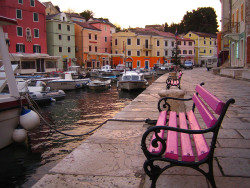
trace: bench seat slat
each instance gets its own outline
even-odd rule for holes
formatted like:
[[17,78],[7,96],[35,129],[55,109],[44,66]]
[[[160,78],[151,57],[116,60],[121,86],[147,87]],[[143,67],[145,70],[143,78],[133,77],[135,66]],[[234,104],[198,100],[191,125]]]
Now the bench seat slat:
[[[195,161],[195,157],[193,151],[191,142],[190,137],[190,135],[186,133],[182,133],[180,134],[181,142],[182,158],[183,161]],[[184,129],[188,129],[185,113],[184,112],[180,112],[179,115],[179,122],[180,128]]]
[[220,115],[225,104],[224,102],[223,102],[219,99],[204,88],[202,86],[198,85],[196,86],[196,90],[199,94],[206,102],[214,111],[216,114]]
[[[167,145],[165,157],[173,159],[178,160],[178,147],[177,132],[173,131],[168,131],[167,140]],[[168,126],[173,127],[177,127],[177,121],[176,112],[170,111],[169,118],[169,122]]]
[[[205,158],[209,153],[209,148],[205,139],[204,135],[202,134],[193,134],[194,141],[197,153],[197,156],[199,160],[201,160]],[[188,121],[189,119],[190,128],[193,130],[201,130],[200,126],[195,116],[193,111],[192,110],[188,112],[187,111]]]
[[209,127],[213,126],[216,122],[217,120],[213,115],[208,109],[205,105],[200,99],[197,95],[198,94],[194,94],[192,99],[193,99],[194,102],[202,117],[207,126],[208,127]]
[[[164,111],[160,112],[157,122],[156,126],[161,126],[166,125],[167,113],[167,111]],[[154,153],[158,153],[160,152],[162,148],[162,144],[160,142],[157,148],[153,147],[152,145],[152,141],[156,138],[154,133],[151,140],[150,148],[149,146],[149,152]],[[159,134],[158,133],[159,137],[163,138],[164,136],[164,130],[161,130]]]

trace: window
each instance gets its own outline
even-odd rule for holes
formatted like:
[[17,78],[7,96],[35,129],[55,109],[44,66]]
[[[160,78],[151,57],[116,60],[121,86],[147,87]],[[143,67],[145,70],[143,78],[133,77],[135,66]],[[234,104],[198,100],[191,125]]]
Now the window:
[[193,35],[189,34],[189,38],[190,37]]
[[189,46],[192,46],[192,42],[189,42]]
[[184,41],[184,45],[186,45],[186,41]]
[[177,41],[177,45],[181,45],[181,41]]
[[23,4],[23,0],[18,0],[18,4]]
[[61,30],[61,24],[58,24],[58,29]]
[[59,47],[59,52],[62,52],[62,47]]
[[26,53],[25,52],[25,45],[23,44],[16,44],[16,52]]
[[206,50],[204,48],[204,53],[206,53]]
[[137,50],[137,56],[140,56],[140,50]]
[[67,38],[69,42],[71,39],[71,37],[69,36]]
[[97,38],[97,34],[95,34],[95,40],[97,40],[98,36]]
[[95,47],[95,51],[96,53],[98,49],[96,45]]
[[129,37],[127,40],[127,45],[131,45],[131,39]]
[[41,53],[41,46],[39,45],[33,45],[33,53]]
[[132,52],[131,54],[131,50],[128,50],[128,56],[131,56]]
[[194,51],[190,50],[189,49],[189,54],[194,54],[192,52]]
[[68,53],[72,52],[71,51],[71,48],[69,46],[68,48]]
[[60,35],[58,35],[58,39],[61,40],[62,38],[62,36]]
[[181,54],[181,50],[177,50],[177,54]]
[[204,38],[204,44],[206,44],[206,40]]
[[34,22],[38,22],[39,21],[39,17],[38,13],[33,13],[33,20]]
[[172,42],[172,47],[174,47],[174,42]]
[[39,29],[34,29],[34,38],[39,38]]
[[244,4],[241,4],[241,20],[243,23],[244,19]]
[[22,69],[35,69],[35,62],[33,61],[22,61],[21,63]]
[[115,39],[115,45],[118,45],[118,41],[119,40]]
[[23,36],[23,31],[22,27],[17,27],[17,36]]
[[137,39],[137,45],[140,45],[140,39]]
[[92,37],[90,32],[89,35],[89,39],[93,38]]
[[105,36],[105,42],[107,42],[107,36]]
[[157,46],[160,46],[160,42],[161,41],[157,40]]
[[70,25],[67,25],[67,31],[70,31]]
[[168,50],[165,50],[165,56],[168,56]]
[[157,55],[159,58],[160,54],[160,51],[157,51]]
[[35,0],[30,0],[30,6],[34,7],[35,5]]
[[118,50],[115,50],[115,54],[118,54]]
[[165,46],[168,46],[168,41],[165,41]]
[[140,60],[137,60],[137,67],[141,67],[141,63]]
[[46,68],[56,68],[56,62],[54,61],[46,61]]
[[16,18],[18,19],[22,19],[22,10],[18,9],[16,11]]
[[106,54],[108,50],[106,49],[108,48],[105,48],[105,52]]
[[187,54],[187,50],[183,50],[183,54]]
[[89,46],[89,50],[91,53],[92,49],[92,46]]
[[148,51],[144,52],[146,53],[145,56],[149,56],[149,52]]

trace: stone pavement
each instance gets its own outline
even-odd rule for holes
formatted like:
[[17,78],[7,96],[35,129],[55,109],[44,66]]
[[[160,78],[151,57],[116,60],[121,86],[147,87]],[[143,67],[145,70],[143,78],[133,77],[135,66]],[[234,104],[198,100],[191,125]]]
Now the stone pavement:
[[[102,127],[86,140],[70,154],[59,162],[54,168],[33,186],[34,188],[43,187],[49,188],[52,187],[68,187],[72,188],[77,187],[97,187],[110,188],[114,187],[125,188],[146,188],[150,187],[150,182],[143,169],[143,165],[145,158],[140,147],[141,137],[148,125],[142,122],[127,122],[109,121]],[[214,167],[215,179],[218,187],[224,188],[247,187],[250,183],[250,94],[250,82],[242,80],[237,80],[212,74],[212,71],[208,72],[203,67],[191,70],[183,71],[181,87],[186,93],[185,98],[189,98],[194,91],[195,85],[205,81],[205,87],[223,101],[233,97],[237,102],[230,106],[222,125],[218,139],[217,147],[215,151]],[[157,104],[159,98],[158,92],[166,88],[165,81],[168,75],[166,74],[158,79],[113,118],[127,120],[145,120],[146,118],[155,119],[158,117]],[[158,188],[175,187],[177,188],[210,187],[203,175],[191,169],[180,167],[174,167],[165,172],[159,178],[157,184]],[[191,104],[187,103],[187,108],[191,109]]]

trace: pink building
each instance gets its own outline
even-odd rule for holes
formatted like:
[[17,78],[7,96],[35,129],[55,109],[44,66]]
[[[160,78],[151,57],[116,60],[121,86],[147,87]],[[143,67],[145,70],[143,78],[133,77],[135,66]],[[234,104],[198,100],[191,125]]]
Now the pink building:
[[191,39],[180,37],[177,36],[178,52],[178,53],[181,57],[181,64],[183,64],[186,60],[190,60],[194,63],[195,52],[194,51],[194,43],[195,41]]
[[18,25],[4,26],[3,28],[11,57],[12,64],[18,64],[19,66],[18,72],[22,74],[27,74],[39,72],[48,72],[56,70],[56,66],[57,58],[49,56],[47,53],[46,25],[45,8],[46,8],[42,3],[37,0],[0,0],[0,15],[17,20]]

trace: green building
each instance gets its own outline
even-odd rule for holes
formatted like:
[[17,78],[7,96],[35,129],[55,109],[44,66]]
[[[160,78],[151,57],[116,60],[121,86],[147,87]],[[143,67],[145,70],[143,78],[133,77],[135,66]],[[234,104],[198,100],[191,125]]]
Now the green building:
[[57,69],[59,71],[67,70],[69,68],[68,67],[76,65],[77,58],[76,60],[75,55],[75,31],[74,24],[68,15],[64,13],[57,13],[59,14],[47,15],[46,18],[47,42],[47,46],[48,54],[52,56],[59,56],[60,58],[58,62]]

